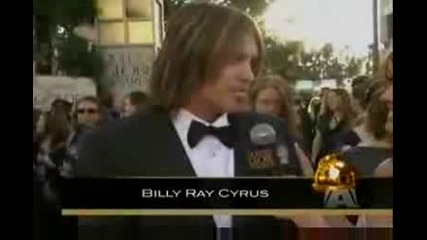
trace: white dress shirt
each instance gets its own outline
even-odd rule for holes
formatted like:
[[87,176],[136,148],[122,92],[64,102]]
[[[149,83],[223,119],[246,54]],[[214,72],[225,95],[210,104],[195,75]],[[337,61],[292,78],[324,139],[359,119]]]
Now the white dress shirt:
[[[220,140],[215,137],[210,135],[203,137],[200,141],[194,148],[190,148],[187,139],[188,132],[192,121],[197,121],[207,126],[220,127],[229,126],[227,114],[222,115],[212,123],[209,123],[201,119],[184,109],[180,109],[172,114],[172,121],[183,146],[195,172],[198,177],[234,177],[234,150],[222,144]],[[215,215],[214,220],[218,228],[231,228],[231,216]]]

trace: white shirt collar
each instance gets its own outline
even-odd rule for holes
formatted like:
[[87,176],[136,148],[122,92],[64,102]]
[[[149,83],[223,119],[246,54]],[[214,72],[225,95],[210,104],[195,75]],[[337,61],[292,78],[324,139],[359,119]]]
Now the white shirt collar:
[[194,120],[199,122],[207,126],[220,127],[229,126],[230,124],[229,123],[228,116],[226,113],[217,118],[214,122],[210,123],[196,116],[189,111],[183,108],[182,108],[175,111],[173,112],[171,118],[172,116],[172,121],[180,137],[182,142],[187,142],[187,137],[191,122]]

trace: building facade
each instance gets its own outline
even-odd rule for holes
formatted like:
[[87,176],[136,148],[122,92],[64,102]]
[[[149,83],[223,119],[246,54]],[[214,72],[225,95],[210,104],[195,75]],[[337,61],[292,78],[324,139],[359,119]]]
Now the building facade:
[[379,38],[380,42],[381,50],[389,52],[393,49],[393,1],[391,0],[380,0],[379,3]]

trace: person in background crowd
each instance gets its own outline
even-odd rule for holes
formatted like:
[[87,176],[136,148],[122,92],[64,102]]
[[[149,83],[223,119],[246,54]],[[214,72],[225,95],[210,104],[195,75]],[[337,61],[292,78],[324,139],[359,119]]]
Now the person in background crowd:
[[[381,97],[381,100],[384,101],[388,108],[387,120],[385,125],[385,129],[388,135],[393,136],[393,51],[385,58],[380,69],[379,80],[385,82],[386,88],[384,92]],[[358,225],[361,227],[378,228],[393,228],[393,216],[384,216],[380,215],[378,216],[366,216],[360,220]],[[388,178],[393,178],[393,157],[392,157],[385,160],[379,164],[375,170],[374,175],[375,177]],[[385,196],[379,195],[374,197],[380,199]]]
[[252,108],[255,112],[262,113],[283,119],[287,124],[287,131],[293,139],[296,144],[295,146],[296,150],[301,156],[299,157],[306,157],[306,152],[302,134],[302,122],[297,112],[291,89],[286,80],[277,75],[267,75],[256,80],[251,86],[249,93],[249,98]]
[[317,96],[313,96],[315,97],[312,97],[308,104],[307,108],[307,112],[308,112],[312,122],[315,124],[317,121],[318,116],[320,109],[322,99]]
[[72,108],[72,103],[66,100],[62,99],[55,99],[51,104],[50,112],[54,114],[57,113],[63,113],[68,116],[71,114]]
[[33,200],[33,239],[60,239],[57,229],[61,220],[60,220],[56,204],[52,202],[53,197],[47,198],[46,192],[50,190],[49,182],[47,181],[46,168],[48,167],[39,156],[40,142],[47,138],[46,130],[51,128],[47,127],[47,115],[42,117],[42,111],[37,109],[33,109]]
[[33,239],[73,239],[75,231],[70,226],[70,219],[62,217],[60,211],[60,204],[58,197],[58,182],[62,167],[67,154],[66,140],[69,135],[71,127],[70,117],[67,110],[56,105],[49,112],[42,114],[37,111],[33,112],[33,129],[35,129],[35,134],[33,134],[37,148],[35,169],[35,173],[33,179]]
[[354,112],[356,116],[355,115],[353,126],[357,126],[363,123],[365,116],[365,111],[368,103],[366,97],[366,93],[369,86],[372,81],[369,77],[365,76],[358,76],[353,79],[351,87],[351,105]]
[[308,102],[307,111],[308,112],[312,122],[313,122],[314,126],[316,125],[321,107],[322,100],[330,90],[330,88],[323,87],[320,91],[315,91],[313,96],[312,96]]
[[365,130],[366,134],[361,137],[358,145],[344,152],[345,159],[354,166],[362,176],[367,176],[371,177],[374,175],[374,171],[378,164],[385,159],[392,157],[393,152],[392,147],[392,134],[386,130],[386,126],[388,113],[387,105],[382,101],[381,97],[385,89],[385,85],[383,81],[378,81],[372,83],[368,90],[368,94],[369,102],[366,111],[366,117],[362,126]]
[[[378,81],[370,84],[365,94],[368,102],[366,109],[366,117],[364,123],[360,127],[364,127],[369,135],[369,138],[362,137],[361,141],[359,145],[349,150],[344,152],[344,158],[352,165],[356,167],[361,176],[382,176],[383,172],[388,172],[389,168],[384,167],[382,172],[374,171],[379,162],[388,157],[392,156],[392,133],[387,129],[389,124],[387,117],[388,111],[385,103],[381,99],[384,94],[384,84]],[[301,219],[294,219],[300,227],[313,228],[325,227],[325,230],[329,228],[345,228],[350,229],[354,227],[388,227],[392,226],[392,218],[388,216],[367,216],[361,215],[359,216],[332,216],[312,217],[308,220],[302,216]],[[318,236],[324,234],[323,232],[317,232]]]
[[313,146],[312,147],[316,131],[315,125],[316,126],[320,109],[321,103],[321,99],[317,96],[310,97],[307,100],[307,105],[302,115],[303,117],[302,119],[303,123],[303,137],[307,151],[310,155],[312,155],[311,150],[312,152]]
[[47,200],[52,202],[56,202],[57,183],[61,166],[66,154],[66,141],[70,131],[69,122],[66,114],[60,112],[53,114],[47,114],[45,120],[44,132],[40,134],[40,144],[37,159],[38,177],[43,183],[43,191]]
[[323,95],[320,112],[316,126],[316,133],[313,141],[312,158],[313,163],[317,165],[317,163],[322,157],[335,151],[336,141],[337,136],[350,129],[353,118],[352,110],[350,104],[350,98],[348,93],[342,89],[328,90],[325,95]]
[[82,137],[104,123],[106,120],[106,114],[102,105],[100,99],[94,96],[87,96],[82,98],[77,101],[75,111],[73,115],[73,124],[72,129],[67,141],[67,154],[62,167],[61,172],[62,177],[69,177],[74,176],[75,164],[78,158],[77,153],[78,145]]
[[295,95],[292,97],[293,101],[292,106],[294,106],[294,108],[296,116],[296,126],[300,136],[301,136],[301,139],[303,139],[303,118],[303,114],[305,107],[302,100],[298,95]]
[[289,85],[286,80],[279,76],[275,75],[269,75],[256,80],[251,87],[249,93],[249,97],[253,110],[257,112],[266,114],[284,119],[287,123],[289,133],[295,137],[301,138],[301,131],[298,125],[298,119],[294,102]]
[[87,96],[78,100],[76,104],[75,113],[75,120],[78,128],[79,127],[94,128],[101,124],[105,119],[103,106],[98,98],[94,96]]
[[101,102],[103,106],[104,111],[105,121],[108,122],[112,120],[115,120],[120,118],[120,112],[115,109],[114,110],[113,98],[113,94],[110,93],[105,96],[101,98]]
[[328,87],[323,87],[319,90],[321,91],[317,94],[319,94],[319,98],[322,99],[331,89]]
[[371,134],[367,132],[367,129],[365,124],[366,112],[366,108],[371,99],[372,94],[372,90],[369,91],[368,92],[371,80],[365,76],[359,76],[354,79],[352,83],[352,95],[351,102],[353,110],[356,116],[352,124],[353,128],[347,131],[344,131],[341,135],[337,137],[336,144],[336,150],[347,150],[352,147],[356,146],[364,139],[370,138]]
[[35,170],[35,165],[37,161],[37,156],[39,148],[39,140],[37,132],[37,123],[39,120],[42,114],[42,111],[38,109],[33,109],[33,170]]
[[134,114],[144,108],[147,104],[148,99],[148,95],[141,91],[133,91],[126,96],[124,100],[124,110],[123,115],[124,117],[128,117]]
[[310,99],[306,99],[305,95],[299,101],[294,104],[297,106],[297,114],[299,118],[301,127],[304,150],[306,151],[308,155],[311,155],[312,145],[315,131],[314,130],[315,122],[311,117],[309,111],[309,105]]
[[[382,100],[387,104],[389,111],[386,125],[386,129],[389,134],[393,135],[393,52],[391,52],[384,61],[382,71],[382,75],[379,77],[386,82],[387,86],[386,90],[382,96]],[[393,158],[390,158],[381,163],[377,168],[375,174],[376,176],[387,177],[393,177]]]

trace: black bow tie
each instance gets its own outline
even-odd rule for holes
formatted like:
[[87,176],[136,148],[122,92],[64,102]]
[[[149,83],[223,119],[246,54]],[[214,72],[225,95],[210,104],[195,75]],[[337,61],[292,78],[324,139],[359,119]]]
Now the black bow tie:
[[191,148],[194,148],[204,136],[209,135],[211,135],[217,137],[223,144],[229,148],[231,148],[233,143],[232,138],[231,129],[229,126],[223,127],[217,127],[207,126],[201,123],[196,121],[192,121],[189,130],[187,140]]

